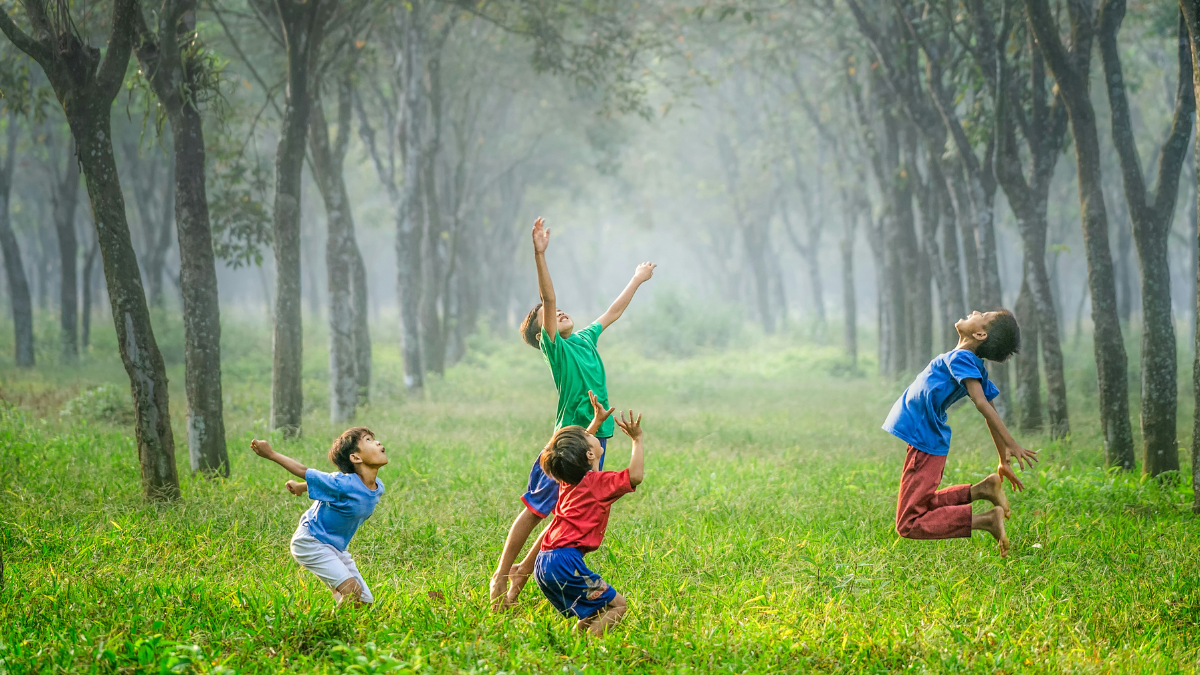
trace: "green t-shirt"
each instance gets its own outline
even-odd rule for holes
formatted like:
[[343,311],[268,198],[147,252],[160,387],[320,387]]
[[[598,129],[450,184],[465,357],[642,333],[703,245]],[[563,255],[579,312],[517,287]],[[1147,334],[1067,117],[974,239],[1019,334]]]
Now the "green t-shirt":
[[[543,355],[550,368],[559,396],[556,415],[556,428],[573,425],[586,427],[591,423],[594,413],[588,394],[591,390],[603,406],[608,407],[605,369],[597,349],[597,341],[604,327],[598,322],[594,323],[564,339],[560,334],[551,342],[543,326],[540,336],[540,344]],[[601,437],[611,437],[614,432],[614,421],[611,417],[604,422],[596,436]]]

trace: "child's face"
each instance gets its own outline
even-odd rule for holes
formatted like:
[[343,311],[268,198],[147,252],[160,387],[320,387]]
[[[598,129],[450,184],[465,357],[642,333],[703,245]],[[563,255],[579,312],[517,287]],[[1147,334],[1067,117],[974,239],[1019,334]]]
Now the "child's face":
[[356,452],[350,455],[351,462],[360,463],[368,467],[377,468],[386,465],[389,461],[383,444],[373,437],[374,436],[366,435],[359,439]]
[[955,328],[960,337],[966,338],[970,338],[981,341],[987,338],[987,330],[994,319],[998,316],[999,312],[994,311],[983,313],[976,311],[955,323]]
[[[560,336],[565,337],[569,337],[573,331],[573,322],[567,313],[559,309],[557,312],[557,329]],[[542,320],[543,326],[547,325],[545,321],[544,310],[542,310]]]
[[592,466],[592,470],[598,470],[600,458],[604,455],[604,450],[600,443],[599,439],[593,435],[587,434],[586,436],[589,447],[587,457]]

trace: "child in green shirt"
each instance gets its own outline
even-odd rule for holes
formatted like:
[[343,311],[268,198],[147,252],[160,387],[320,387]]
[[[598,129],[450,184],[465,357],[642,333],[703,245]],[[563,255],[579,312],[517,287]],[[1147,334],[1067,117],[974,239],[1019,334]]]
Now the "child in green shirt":
[[[539,217],[534,223],[532,235],[541,301],[529,313],[519,329],[525,342],[541,350],[551,370],[558,394],[555,429],[573,425],[587,427],[593,418],[593,395],[599,405],[608,406],[605,369],[596,347],[602,332],[623,314],[640,285],[651,278],[656,265],[649,262],[639,264],[632,279],[603,315],[581,331],[575,333],[572,318],[557,307],[555,293],[545,258],[550,231]],[[509,606],[514,602],[533,571],[541,540],[540,536],[521,565],[513,565],[533,529],[552,512],[558,496],[558,483],[542,471],[539,461],[535,456],[526,492],[522,499],[524,506],[512,524],[497,568],[491,578],[490,597],[494,608]],[[606,419],[596,435],[603,449],[614,428],[613,419]],[[555,330],[546,331],[544,317],[556,317]]]

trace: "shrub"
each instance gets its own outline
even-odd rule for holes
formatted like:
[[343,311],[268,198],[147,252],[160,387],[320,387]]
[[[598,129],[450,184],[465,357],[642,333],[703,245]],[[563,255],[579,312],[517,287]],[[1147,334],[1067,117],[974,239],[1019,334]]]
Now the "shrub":
[[689,356],[702,349],[721,350],[734,345],[745,336],[744,318],[735,307],[714,301],[702,301],[677,289],[665,288],[655,293],[652,301],[639,306],[636,302],[629,318],[630,331],[628,339],[635,342],[638,349],[648,356],[664,355]]
[[68,401],[60,413],[61,417],[96,423],[100,422],[117,425],[128,425],[134,422],[134,412],[130,392],[126,389],[110,383],[83,392]]

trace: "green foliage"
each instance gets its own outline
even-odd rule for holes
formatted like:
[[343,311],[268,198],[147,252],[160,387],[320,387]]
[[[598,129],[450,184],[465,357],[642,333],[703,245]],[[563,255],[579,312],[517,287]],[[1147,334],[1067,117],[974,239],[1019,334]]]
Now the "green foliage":
[[129,391],[115,384],[105,384],[85,391],[69,400],[60,412],[61,417],[74,421],[97,422],[118,425],[131,425],[134,420],[134,412]]
[[744,317],[735,307],[712,301],[704,301],[677,289],[668,287],[656,290],[652,302],[636,304],[629,312],[629,331],[626,341],[649,357],[668,355],[678,357],[690,356],[704,350],[720,350],[735,346],[745,335]]
[[222,136],[208,148],[209,213],[213,236],[214,254],[235,269],[245,265],[262,265],[263,249],[270,246],[272,240],[270,198],[274,171],[270,163],[256,154],[247,153],[245,144],[235,147],[231,139]]

